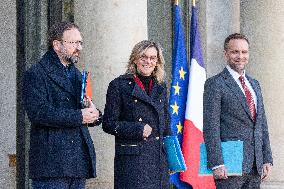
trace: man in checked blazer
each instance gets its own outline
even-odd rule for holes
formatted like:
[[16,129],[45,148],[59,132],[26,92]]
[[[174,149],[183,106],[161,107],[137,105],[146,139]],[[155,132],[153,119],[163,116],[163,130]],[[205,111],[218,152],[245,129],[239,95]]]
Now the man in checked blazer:
[[[205,82],[204,97],[204,126],[203,130],[208,158],[208,166],[213,170],[213,174],[217,189],[255,189],[260,188],[261,181],[267,178],[271,171],[272,163],[273,163],[267,124],[261,91],[258,81],[247,75],[245,68],[249,60],[249,41],[243,34],[236,33],[228,36],[224,43],[224,53],[227,64],[223,71],[217,75],[210,78]],[[239,140],[244,142],[243,167],[243,176],[228,176],[222,157],[221,142],[226,141],[235,141]],[[238,77],[243,76],[244,80],[242,82]]]

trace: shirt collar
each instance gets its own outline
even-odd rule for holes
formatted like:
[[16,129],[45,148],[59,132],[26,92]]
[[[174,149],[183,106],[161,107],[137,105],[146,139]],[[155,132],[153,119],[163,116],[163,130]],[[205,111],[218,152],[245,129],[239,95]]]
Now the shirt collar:
[[243,75],[241,75],[230,67],[228,64],[226,67],[227,69],[234,79],[235,80],[237,81],[237,79],[238,81],[240,76],[244,76],[245,78],[245,69]]

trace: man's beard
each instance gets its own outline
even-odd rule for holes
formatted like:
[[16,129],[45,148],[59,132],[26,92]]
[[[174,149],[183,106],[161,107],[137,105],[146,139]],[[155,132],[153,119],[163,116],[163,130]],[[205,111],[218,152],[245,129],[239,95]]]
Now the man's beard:
[[78,56],[67,54],[67,52],[64,46],[62,46],[61,50],[62,56],[64,59],[66,61],[71,64],[73,64],[78,63],[78,62],[80,58],[79,56]]

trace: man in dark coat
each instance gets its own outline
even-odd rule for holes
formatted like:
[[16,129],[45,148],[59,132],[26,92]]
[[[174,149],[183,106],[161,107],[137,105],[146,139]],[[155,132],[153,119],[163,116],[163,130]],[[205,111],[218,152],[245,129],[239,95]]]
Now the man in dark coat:
[[171,134],[169,126],[168,104],[167,97],[167,91],[163,76],[164,60],[159,47],[156,43],[149,41],[142,41],[135,46],[130,57],[127,73],[113,80],[109,85],[106,100],[103,122],[103,127],[104,131],[115,136],[115,154],[114,173],[115,189],[169,189],[169,179],[168,170],[165,153],[163,149],[163,137]]
[[33,181],[32,185],[34,189],[66,189],[72,188],[81,189],[85,188],[85,178],[96,177],[96,159],[94,146],[87,126],[91,126],[100,124],[100,114],[92,102],[88,99],[89,107],[83,108],[80,103],[81,87],[81,73],[74,65],[79,59],[82,48],[82,38],[78,26],[72,23],[62,22],[53,26],[49,32],[49,42],[50,48],[38,63],[33,65],[26,73],[24,78],[23,95],[24,106],[31,123],[29,161],[29,176]]
[[[260,188],[261,178],[264,179],[270,174],[272,163],[272,155],[270,146],[268,129],[260,86],[258,81],[248,76],[245,71],[245,67],[248,63],[249,55],[249,44],[248,40],[244,35],[236,33],[227,37],[224,44],[225,57],[227,61],[227,66],[222,72],[206,81],[204,93],[204,136],[208,157],[208,166],[212,169],[217,189],[225,189],[229,188],[236,189],[255,189]],[[226,141],[236,141],[238,140],[243,141],[244,146],[243,153],[243,176],[228,176],[222,156],[221,146],[221,142]]]

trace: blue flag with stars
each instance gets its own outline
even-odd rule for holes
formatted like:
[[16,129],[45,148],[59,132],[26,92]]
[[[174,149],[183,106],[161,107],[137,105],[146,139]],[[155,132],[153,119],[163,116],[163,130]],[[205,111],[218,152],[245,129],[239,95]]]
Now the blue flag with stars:
[[[180,8],[177,4],[174,7],[174,39],[172,61],[172,79],[170,93],[169,103],[169,107],[171,114],[171,125],[172,133],[178,137],[180,145],[182,140],[182,132],[185,116],[186,102],[187,98],[188,86],[189,72],[187,58],[187,52],[185,43],[184,30],[183,32],[182,22],[180,14]],[[192,187],[186,183],[181,181],[179,177],[179,173],[171,174],[171,182],[179,189],[191,189]]]

